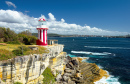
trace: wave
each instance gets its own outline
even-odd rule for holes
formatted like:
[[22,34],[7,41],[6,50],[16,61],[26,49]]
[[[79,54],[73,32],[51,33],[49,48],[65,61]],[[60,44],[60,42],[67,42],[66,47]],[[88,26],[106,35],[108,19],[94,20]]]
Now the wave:
[[[109,77],[108,78],[104,77],[98,81],[94,82],[94,84],[122,84],[117,80],[120,78],[116,77],[112,76],[114,75],[110,75],[111,74],[106,70],[105,70],[107,73],[108,75],[109,73]],[[99,65],[97,66],[101,69],[103,69],[103,67]]]
[[78,57],[76,55],[68,54],[65,56],[76,57]]
[[120,79],[115,77],[110,75],[111,76],[106,79],[105,77],[104,77],[98,81],[94,82],[94,84],[122,84],[117,80]]
[[106,71],[110,76],[108,78],[104,77],[98,81],[94,82],[94,84],[122,84],[117,80],[120,78],[116,77],[112,76],[114,75],[110,75],[108,71]]
[[[74,57],[79,57],[83,59],[82,61],[85,62],[90,58],[88,57],[83,57],[70,54],[65,55],[67,56]],[[85,58],[87,59],[84,59]]]
[[82,54],[95,55],[111,55],[112,53],[105,52],[101,53],[93,52],[81,51],[71,51],[71,53],[75,53]]
[[94,48],[102,48],[115,49],[130,49],[130,48],[118,47],[106,47],[94,46],[85,46],[83,47]]

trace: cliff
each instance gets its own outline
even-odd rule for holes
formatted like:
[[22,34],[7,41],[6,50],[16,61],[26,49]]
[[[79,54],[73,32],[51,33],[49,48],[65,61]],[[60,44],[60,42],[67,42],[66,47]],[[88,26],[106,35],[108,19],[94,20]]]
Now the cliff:
[[55,84],[92,84],[96,81],[100,80],[102,77],[106,77],[107,78],[109,76],[106,71],[103,70],[99,68],[96,64],[83,62],[81,61],[84,59],[76,57],[77,58],[72,58],[68,56],[66,58],[66,52],[63,52],[64,45],[52,45],[50,46],[46,46],[46,47],[49,51],[49,53],[38,54],[34,54],[23,56],[19,56],[15,58],[4,61],[0,61],[0,84],[13,84],[17,82],[19,82],[23,84],[48,84],[52,83],[51,78],[52,77],[48,78],[48,76],[49,74],[54,76],[53,79],[57,78]]
[[38,54],[34,54],[25,56],[21,56],[11,59],[4,61],[0,61],[0,84],[12,84],[16,82],[20,82],[24,84],[42,84],[43,82],[43,78],[44,78],[42,74],[46,68],[51,64],[48,63],[52,63],[50,61],[50,59],[54,58],[59,55],[62,55],[64,58],[66,55],[66,53],[62,54],[59,54],[64,52],[62,52],[64,47],[63,45],[52,45],[54,46],[49,46],[45,47],[49,50],[49,53]]
[[74,57],[72,58],[68,56],[63,60],[65,60],[64,63],[65,61],[65,66],[66,66],[64,70],[64,75],[63,73],[60,77],[60,75],[56,78],[57,80],[57,84],[94,84],[94,82],[99,80],[103,77],[107,77],[105,78],[109,77],[109,76],[105,70],[100,69],[97,65],[93,63],[89,63],[83,62],[82,61],[84,58],[83,59],[78,57]]

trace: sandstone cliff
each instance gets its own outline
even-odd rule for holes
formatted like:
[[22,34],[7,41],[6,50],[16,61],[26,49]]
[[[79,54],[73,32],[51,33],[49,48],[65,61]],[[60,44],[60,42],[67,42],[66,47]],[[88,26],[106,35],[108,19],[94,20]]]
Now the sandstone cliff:
[[66,66],[64,70],[64,74],[61,74],[63,75],[57,77],[56,80],[57,78],[57,84],[94,84],[94,82],[99,80],[103,77],[107,77],[105,78],[109,77],[109,76],[106,71],[99,68],[96,64],[92,63],[90,63],[82,62],[83,59],[78,57],[76,57],[72,58],[68,56],[64,59],[66,60],[64,61]]
[[63,52],[64,45],[54,45],[52,46],[46,46],[46,47],[49,51],[49,53],[38,54],[34,54],[25,56],[21,56],[11,59],[4,61],[0,61],[0,84],[14,84],[15,82],[19,82],[23,84],[46,84],[46,82],[43,82],[43,78],[45,80],[42,74],[47,67],[49,67],[51,70],[52,74],[56,77],[56,81],[55,84],[92,84],[96,81],[100,80],[101,78],[105,76],[106,78],[109,76],[106,71],[103,70],[99,68],[96,64],[92,63],[81,62],[84,59],[76,57],[78,58],[76,58],[66,57],[66,52]]
[[[59,55],[63,50],[64,46],[62,45],[55,45],[51,46],[47,46],[46,48],[50,51],[49,53],[37,54],[29,55],[25,56],[21,56],[11,59],[4,61],[0,61],[0,84],[14,84],[16,82],[20,82],[24,84],[42,84],[43,82],[43,78],[44,78],[42,74],[44,70],[45,70],[47,66],[48,68],[50,61],[49,63],[49,59],[53,58]],[[66,54],[61,54],[64,56],[66,56]]]

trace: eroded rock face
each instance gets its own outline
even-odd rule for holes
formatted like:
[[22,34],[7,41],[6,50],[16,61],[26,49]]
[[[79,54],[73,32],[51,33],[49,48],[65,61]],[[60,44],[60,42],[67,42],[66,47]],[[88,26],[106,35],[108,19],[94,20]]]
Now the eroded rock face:
[[[13,59],[8,62],[6,62],[0,63],[1,80],[5,81],[6,83],[10,84],[18,81],[24,84],[27,83],[28,83],[35,80],[36,81],[40,81],[37,83],[42,83],[43,76],[41,75],[45,69],[49,64],[49,59],[47,54],[45,55],[46,54],[42,55],[38,55],[34,54],[36,55],[31,55],[19,57]],[[1,83],[4,84],[4,83],[5,82]]]
[[94,82],[99,80],[103,77],[107,77],[106,78],[109,76],[106,71],[99,68],[96,64],[92,63],[80,62],[84,59],[76,57],[72,58],[68,56],[69,57],[65,57],[67,58],[63,60],[66,60],[64,61],[66,65],[64,72],[64,73],[65,74],[61,75],[60,80],[57,81],[57,84],[94,84]]
[[45,69],[49,66],[49,59],[53,57],[55,57],[60,54],[63,50],[64,46],[62,45],[59,45],[55,46],[47,47],[47,48],[50,52],[47,54],[45,54],[45,53],[41,55],[37,54],[29,55],[25,56],[21,56],[5,61],[0,61],[0,84],[12,84],[16,82],[20,82],[24,84],[42,84],[42,82],[43,78],[44,78],[42,74]]
[[80,62],[79,67],[81,70],[81,75],[83,76],[84,84],[94,84],[94,82],[99,80],[103,77],[107,77],[105,78],[109,77],[109,76],[106,71],[101,69],[94,63],[90,63]]
[[80,71],[78,67],[79,65],[78,66],[79,62],[79,61],[68,56],[64,59],[64,61],[66,65],[66,66],[64,70],[64,74],[61,76],[60,80],[57,81],[57,84],[73,84],[82,83],[83,81],[83,79],[80,73],[78,72]]

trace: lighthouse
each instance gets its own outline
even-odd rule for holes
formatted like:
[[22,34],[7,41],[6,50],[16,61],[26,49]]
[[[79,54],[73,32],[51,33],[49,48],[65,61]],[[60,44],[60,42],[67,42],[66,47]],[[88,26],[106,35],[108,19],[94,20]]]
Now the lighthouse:
[[49,45],[47,43],[47,33],[48,27],[46,25],[46,20],[43,18],[42,18],[37,22],[39,22],[39,26],[37,26],[38,34],[38,40],[36,40],[36,44],[38,45],[45,46]]

